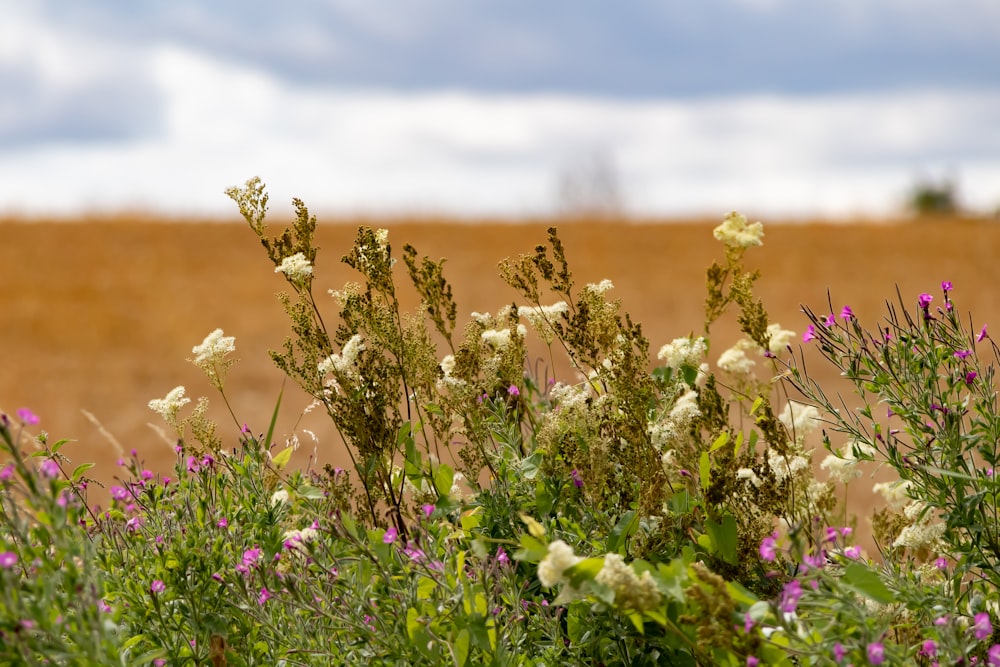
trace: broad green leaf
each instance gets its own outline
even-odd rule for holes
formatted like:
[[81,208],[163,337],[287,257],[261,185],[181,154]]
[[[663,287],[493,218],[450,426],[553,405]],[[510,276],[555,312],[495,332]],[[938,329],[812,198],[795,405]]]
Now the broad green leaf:
[[292,454],[293,448],[289,446],[272,458],[272,463],[276,469],[281,470],[287,465],[290,460]]
[[708,452],[702,452],[699,462],[699,478],[701,487],[703,491],[709,489],[710,477],[710,472],[711,466]]
[[713,443],[710,447],[708,451],[713,452],[717,450],[729,442],[730,435],[728,431],[723,431],[717,439]]
[[464,667],[468,658],[470,647],[470,634],[468,630],[464,628],[459,632],[454,644],[454,658],[457,667]]
[[548,546],[538,539],[528,534],[521,534],[519,540],[521,548],[515,552],[512,556],[515,560],[536,563],[542,560],[548,554]]
[[580,588],[581,584],[587,581],[592,581],[602,569],[604,565],[604,557],[592,557],[585,559],[565,570],[564,576],[568,577],[571,585],[575,588]]
[[735,518],[728,514],[723,517],[721,524],[708,518],[705,525],[717,552],[725,562],[733,565],[737,564],[738,529]]
[[96,465],[93,463],[83,463],[76,467],[72,472],[71,479],[74,483],[80,481],[84,473]]
[[858,562],[852,562],[845,567],[843,578],[848,586],[860,594],[880,604],[888,604],[894,602],[896,598],[892,591],[887,587],[878,574],[865,565]]
[[454,477],[454,472],[452,468],[446,464],[441,463],[437,466],[433,474],[433,479],[435,488],[439,496],[446,497],[450,495]]
[[635,533],[639,526],[639,518],[635,511],[630,510],[624,514],[614,527],[610,533],[607,542],[607,551],[623,554],[629,537]]

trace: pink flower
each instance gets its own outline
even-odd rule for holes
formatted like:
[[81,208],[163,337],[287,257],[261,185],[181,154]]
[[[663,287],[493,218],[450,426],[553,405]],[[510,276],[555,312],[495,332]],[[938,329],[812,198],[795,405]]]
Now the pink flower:
[[833,648],[834,657],[836,662],[841,663],[846,654],[846,650],[840,642],[836,642]]
[[920,655],[932,658],[936,656],[937,648],[937,643],[933,640],[929,639],[924,641],[921,647]]
[[807,343],[816,338],[815,329],[814,325],[810,324],[805,331],[802,336],[802,341]]
[[945,280],[941,284],[942,291],[947,293],[953,290],[953,286],[951,281]]
[[19,420],[28,425],[34,425],[38,424],[40,420],[38,416],[33,413],[29,408],[19,408],[16,412]]
[[884,646],[878,642],[873,642],[868,645],[867,652],[869,662],[873,665],[881,665],[885,659],[885,653]]
[[1000,667],[1000,644],[995,644],[988,650],[988,664],[992,667]]
[[747,667],[758,667],[759,663],[759,659],[754,656],[747,656],[746,663]]
[[840,317],[845,320],[850,320],[854,315],[852,310],[849,305],[845,305],[840,313]]
[[572,482],[576,488],[581,488],[584,484],[583,480],[576,469],[572,469],[571,474]]
[[856,560],[861,557],[861,548],[855,545],[848,547],[844,550],[844,555],[849,558]]
[[13,476],[14,472],[14,468],[13,464],[9,464],[0,469],[0,482],[6,482]]
[[964,359],[972,354],[971,350],[966,349],[964,350],[958,350],[953,353],[955,357],[960,359]]
[[974,623],[973,627],[974,631],[974,635],[977,640],[983,640],[991,636],[993,631],[990,615],[986,612],[980,612],[974,616]]
[[228,520],[224,517],[217,522],[217,527],[220,528],[227,528],[229,524],[228,525]]
[[500,565],[507,565],[510,561],[509,557],[505,550],[504,550],[502,546],[498,548],[496,556],[496,562]]
[[396,541],[398,537],[398,532],[395,527],[391,527],[385,531],[382,540],[384,544],[390,544]]
[[926,311],[933,300],[933,296],[927,293],[921,293],[918,298],[918,304],[921,309]]
[[98,602],[98,606],[99,610],[103,613],[110,613],[112,610],[111,606],[103,599]]
[[779,607],[782,612],[787,613],[792,613],[796,611],[798,602],[804,592],[798,579],[794,579],[784,585]]
[[964,380],[967,386],[972,386],[978,374],[974,371],[969,371],[966,375]]
[[433,513],[435,509],[435,505],[431,504],[424,504],[421,508],[426,518],[430,518]]
[[51,458],[45,460],[40,464],[39,471],[42,475],[50,479],[58,476],[60,472],[59,466],[57,462]]
[[263,605],[271,598],[271,594],[269,592],[266,587],[262,587],[259,594],[257,601],[259,605]]
[[0,568],[8,569],[12,567],[17,563],[18,559],[18,555],[14,552],[0,552]]
[[187,471],[193,473],[197,473],[200,468],[199,463],[197,458],[193,456],[189,456],[187,459]]
[[761,558],[766,561],[771,562],[775,560],[776,556],[776,540],[777,542],[776,534],[772,534],[772,535],[765,537],[760,544],[759,551]]
[[158,579],[154,580],[150,586],[150,591],[155,594],[165,591],[165,585],[163,581]]
[[507,390],[509,395],[515,397],[519,396],[520,392],[517,386],[512,384]]
[[110,490],[110,494],[112,499],[119,500],[124,500],[129,497],[128,491],[124,487],[120,486],[112,486]]
[[987,326],[985,323],[976,338],[976,342],[981,342],[988,337],[987,330]]

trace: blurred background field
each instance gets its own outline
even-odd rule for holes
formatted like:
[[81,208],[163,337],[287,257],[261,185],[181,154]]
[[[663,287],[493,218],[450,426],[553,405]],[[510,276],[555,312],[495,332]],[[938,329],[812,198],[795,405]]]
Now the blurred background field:
[[[227,393],[238,418],[257,432],[265,431],[283,379],[266,354],[280,346],[289,327],[275,294],[285,287],[245,224],[213,220],[183,221],[124,216],[28,223],[9,219],[0,224],[0,290],[5,316],[0,332],[3,368],[0,378],[0,407],[10,414],[20,406],[34,409],[50,437],[74,440],[64,451],[74,462],[97,461],[96,477],[107,480],[116,474],[114,447],[80,411],[89,410],[127,450],[135,448],[151,467],[167,470],[173,463],[174,452],[147,424],[163,425],[145,404],[184,384],[190,397],[209,396],[226,445],[236,445],[239,431],[200,371],[187,361],[194,346],[216,327],[235,337],[239,362],[229,373]],[[747,252],[748,263],[763,272],[757,287],[773,321],[801,333],[805,326],[802,303],[825,312],[828,289],[836,312],[847,303],[865,325],[875,325],[898,288],[911,309],[920,291],[933,293],[940,304],[940,281],[952,280],[957,308],[972,313],[972,326],[1000,321],[999,225],[966,220],[939,219],[926,222],[765,224],[764,246]],[[676,337],[701,333],[705,268],[724,251],[711,232],[716,220],[633,224],[623,220],[556,220],[579,284],[610,278],[625,310],[645,326],[652,363],[660,346]],[[463,321],[474,311],[491,311],[517,298],[498,276],[498,260],[530,251],[545,239],[546,220],[526,220],[518,224],[476,221],[320,219],[316,290],[329,326],[336,318],[336,308],[324,292],[356,277],[339,259],[351,245],[357,223],[388,227],[394,249],[408,242],[433,259],[444,257]],[[276,434],[279,443],[298,428],[303,445],[292,461],[304,467],[315,447],[303,428],[316,433],[319,460],[344,465],[347,457],[323,415],[312,413],[300,419],[307,397],[287,386]],[[729,317],[713,331],[710,362],[738,339],[735,321]],[[809,355],[810,368],[820,380],[838,386],[829,369]],[[868,502],[868,483],[853,486],[855,511]],[[403,288],[403,307],[414,308],[413,294]],[[554,369],[560,380],[574,380],[565,366]],[[406,276],[399,264],[396,278],[405,286]],[[541,350],[537,349],[539,369],[547,367]],[[282,224],[276,216],[270,230],[275,234]]]

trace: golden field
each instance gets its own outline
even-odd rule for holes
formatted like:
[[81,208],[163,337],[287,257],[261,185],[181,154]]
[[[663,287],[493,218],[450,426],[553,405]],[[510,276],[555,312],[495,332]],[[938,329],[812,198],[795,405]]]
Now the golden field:
[[[238,363],[229,373],[227,394],[239,419],[257,432],[265,431],[283,380],[265,353],[280,346],[287,332],[286,319],[274,293],[285,288],[250,229],[235,221],[175,221],[122,216],[65,221],[0,221],[0,294],[2,298],[0,408],[9,413],[28,406],[41,417],[40,430],[75,441],[63,450],[75,463],[97,460],[96,477],[107,480],[115,474],[115,448],[80,411],[90,410],[126,449],[135,448],[151,467],[163,470],[172,466],[174,451],[147,425],[160,419],[145,406],[177,385],[186,385],[188,397],[209,396],[226,442],[236,444],[237,429],[198,369],[186,361],[193,347],[216,327],[236,337]],[[836,309],[848,303],[865,325],[875,324],[898,287],[909,305],[925,290],[940,300],[940,280],[952,280],[957,308],[972,312],[975,324],[1000,322],[1000,262],[1000,226],[983,222],[945,220],[872,224],[812,223],[765,225],[765,246],[748,251],[748,263],[763,270],[757,288],[773,320],[800,333],[805,328],[800,303],[825,311],[828,289]],[[716,221],[644,223],[557,220],[578,285],[610,277],[623,309],[644,325],[654,355],[663,343],[701,329],[705,268],[724,251],[710,232]],[[368,224],[388,227],[395,248],[409,241],[424,255],[448,258],[446,270],[462,312],[491,311],[516,299],[516,294],[499,280],[497,260],[529,251],[544,239],[548,221],[502,222],[379,220]],[[353,279],[352,271],[338,261],[351,244],[358,220],[319,221],[316,294]],[[298,426],[318,434],[320,460],[342,462],[347,460],[321,415],[309,414],[298,423],[306,398],[287,387],[276,434],[284,438]],[[735,325],[729,320],[714,331],[711,360],[737,339]],[[860,481],[850,507],[857,512],[868,502],[867,484]],[[303,445],[293,460],[304,466],[314,446],[302,431]],[[817,359],[809,366],[822,381],[836,381]],[[411,293],[404,291],[406,308],[415,306]],[[275,216],[271,231],[277,233],[282,225]],[[332,301],[326,323],[336,317]]]

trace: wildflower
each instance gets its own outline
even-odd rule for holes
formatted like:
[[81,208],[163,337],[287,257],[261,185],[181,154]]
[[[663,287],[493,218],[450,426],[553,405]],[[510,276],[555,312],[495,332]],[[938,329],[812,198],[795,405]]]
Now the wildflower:
[[125,500],[128,496],[128,491],[124,487],[115,485],[111,487],[110,492],[112,499],[117,500]]
[[270,499],[270,503],[271,507],[276,507],[282,505],[287,504],[289,499],[289,492],[284,489],[279,489],[273,493]]
[[426,518],[430,518],[433,513],[435,509],[435,505],[431,504],[423,504],[421,508]]
[[746,662],[747,667],[758,667],[759,663],[759,659],[752,655],[747,657]]
[[274,273],[284,273],[288,279],[293,282],[306,281],[313,273],[313,266],[301,251],[290,256],[283,258],[282,262],[275,268]]
[[971,386],[975,380],[978,374],[974,371],[970,371],[965,376],[964,380],[967,386]]
[[126,531],[134,533],[145,523],[144,519],[140,516],[134,516],[127,521],[125,525]]
[[625,563],[623,558],[615,553],[609,553],[605,555],[602,568],[595,577],[595,581],[604,585],[614,591],[616,604],[627,609],[643,611],[655,608],[659,604],[660,595],[655,582],[648,571],[644,572],[642,576],[637,576],[633,569]]
[[923,642],[921,646],[920,655],[931,658],[935,657],[937,652],[937,644],[933,639],[928,639]]
[[958,350],[954,352],[954,356],[959,359],[964,359],[968,357],[972,354],[972,350],[965,349],[963,350]]
[[564,571],[580,562],[583,559],[575,555],[572,548],[562,540],[556,540],[548,545],[548,552],[544,559],[538,564],[538,577],[543,586],[553,587],[566,581],[563,575]]
[[789,456],[780,454],[776,449],[768,449],[768,464],[776,479],[781,481],[787,478],[792,478],[801,472],[809,469],[809,460],[802,456]]
[[510,559],[508,555],[501,545],[497,551],[496,557],[496,561],[498,565],[505,565],[509,563]]
[[983,640],[991,636],[993,632],[993,629],[989,613],[985,612],[980,612],[974,616],[974,626],[973,624],[974,635],[977,640]]
[[262,587],[258,596],[257,601],[259,605],[263,605],[270,599],[271,595],[266,587]]
[[723,352],[716,362],[719,368],[726,372],[736,375],[746,375],[751,373],[756,362],[746,355],[746,349],[753,346],[749,342],[744,340]]
[[869,662],[873,665],[881,665],[885,659],[885,653],[884,646],[878,642],[871,642],[867,648],[867,654]]
[[235,337],[224,337],[222,329],[216,329],[205,337],[201,344],[193,347],[192,351],[195,355],[194,363],[200,367],[212,366],[218,364],[222,364],[226,355],[235,351]]
[[39,467],[40,474],[50,479],[58,476],[60,472],[58,463],[50,458],[42,462]]
[[518,308],[518,317],[525,317],[546,343],[553,342],[555,332],[552,326],[553,322],[559,319],[565,314],[569,312],[569,308],[564,300],[550,306],[522,306]]
[[805,331],[802,336],[802,341],[806,343],[816,338],[815,329],[814,325],[810,324]]
[[852,560],[856,560],[860,558],[862,554],[859,546],[853,545],[844,549],[844,555]]
[[918,298],[918,305],[922,310],[927,311],[930,305],[933,300],[933,296],[927,293],[921,293]]
[[33,413],[29,408],[19,408],[16,412],[18,419],[26,425],[34,425],[38,424],[40,420],[38,416]]
[[396,541],[398,537],[398,532],[395,527],[391,527],[385,531],[382,540],[384,544],[390,544]]
[[880,494],[889,503],[890,507],[897,510],[900,509],[911,500],[908,491],[912,483],[908,481],[897,481],[895,482],[876,483],[872,488],[873,493]]
[[840,313],[840,317],[845,320],[851,320],[854,316],[852,309],[847,305],[845,305]]
[[756,222],[749,224],[744,216],[737,212],[731,212],[724,219],[723,223],[713,230],[713,236],[730,248],[746,248],[762,245],[762,239],[764,235],[762,223]]
[[13,567],[17,563],[18,557],[17,553],[13,552],[0,552],[0,568],[8,569]]
[[180,408],[190,402],[190,398],[184,398],[185,386],[178,386],[168,392],[165,398],[161,399],[154,399],[148,402],[148,408],[160,415],[163,420],[169,424],[176,427],[177,423],[177,414]]
[[602,279],[598,284],[587,284],[584,289],[597,295],[602,295],[615,287],[610,279]]
[[749,481],[753,486],[758,488],[761,486],[762,482],[754,470],[749,468],[739,468],[736,473],[737,479]]
[[797,605],[804,592],[798,579],[793,579],[784,585],[779,607],[782,612],[787,613],[793,613],[797,610]]
[[189,456],[187,459],[187,468],[188,472],[193,473],[197,473],[200,469],[200,465],[197,458],[193,456]]
[[782,411],[778,418],[794,435],[798,439],[804,437],[813,431],[817,426],[819,421],[820,413],[814,406],[806,405],[793,401],[788,401]]
[[507,391],[509,395],[513,397],[517,397],[520,395],[520,391],[516,385],[511,384]]
[[987,330],[987,326],[985,323],[976,338],[976,342],[981,342],[988,337]]
[[938,557],[934,562],[935,567],[940,570],[943,570],[947,568],[947,559],[943,557]]
[[163,581],[157,579],[152,582],[150,586],[150,591],[154,594],[162,592],[165,590],[165,585]]
[[13,464],[8,464],[1,469],[0,470],[0,482],[6,482],[10,480],[14,473],[14,468]]
[[759,547],[759,552],[762,559],[769,562],[773,562],[776,558],[776,550],[777,534],[773,533],[763,539]]
[[489,344],[495,349],[504,349],[510,344],[511,334],[511,330],[509,328],[501,330],[489,329],[481,332],[481,339]]
[[913,522],[909,525],[904,527],[893,543],[894,547],[903,547],[915,550],[928,547],[933,547],[939,538],[944,534],[946,524],[934,521],[931,512],[925,512],[926,504],[919,502],[911,502],[904,510],[904,515]]
[[1000,644],[994,644],[989,650],[987,655],[988,661],[988,665],[991,667],[1000,667]]
[[697,365],[707,350],[707,344],[703,336],[695,339],[686,337],[674,339],[671,343],[663,345],[657,355],[658,359],[663,360],[666,366],[677,370],[683,365]]
[[856,468],[859,460],[854,453],[854,447],[847,445],[839,450],[836,454],[829,454],[820,464],[820,468],[829,471],[830,479],[846,484],[861,474],[861,471]]
[[317,530],[311,526],[301,529],[294,529],[285,532],[283,536],[283,545],[286,550],[296,550],[302,552],[306,551],[304,544],[308,543],[314,540],[317,534]]
[[575,469],[573,469],[570,474],[574,485],[577,488],[582,488],[584,484],[583,480],[580,476],[578,471]]
[[846,649],[840,642],[836,642],[833,649],[835,660],[837,663],[841,663],[846,654]]
[[769,351],[776,356],[787,349],[795,335],[794,331],[782,329],[778,323],[768,325],[766,331],[769,343]]
[[112,610],[111,606],[103,599],[98,601],[98,608],[100,612],[105,613],[110,613]]
[[951,281],[946,280],[941,282],[941,287],[942,291],[947,293],[953,290],[953,286]]
[[[822,323],[824,327],[829,328],[835,325],[835,319],[833,313],[830,313],[824,318]],[[849,314],[850,310],[848,307],[845,307]]]
[[329,357],[318,365],[318,372],[324,376],[334,370],[345,375],[351,375],[357,360],[358,354],[366,349],[361,334],[354,334],[343,346],[340,354],[334,354]]
[[223,529],[227,528],[229,524],[227,519],[224,517],[217,522],[217,527]]

